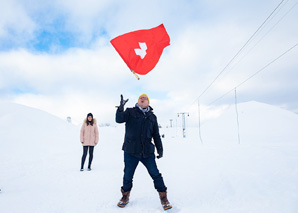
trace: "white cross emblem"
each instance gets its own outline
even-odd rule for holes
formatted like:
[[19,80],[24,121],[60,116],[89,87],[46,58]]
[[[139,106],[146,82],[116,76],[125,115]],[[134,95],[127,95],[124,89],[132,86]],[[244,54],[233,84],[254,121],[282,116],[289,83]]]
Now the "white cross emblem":
[[145,42],[143,43],[139,42],[140,49],[134,49],[137,56],[138,54],[141,58],[142,59],[146,56],[147,52],[146,54],[147,47]]

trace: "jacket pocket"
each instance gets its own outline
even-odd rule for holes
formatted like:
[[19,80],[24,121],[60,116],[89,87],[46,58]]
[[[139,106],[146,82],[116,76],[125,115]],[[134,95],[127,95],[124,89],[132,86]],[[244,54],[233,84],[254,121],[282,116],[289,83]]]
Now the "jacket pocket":
[[152,139],[150,138],[151,139],[148,138],[146,142],[145,148],[144,152],[145,150],[145,153],[154,153],[155,149],[155,147],[151,142]]
[[125,137],[125,140],[123,146],[123,150],[129,153],[134,153],[138,150],[136,144],[137,146],[136,141],[136,139],[131,137]]

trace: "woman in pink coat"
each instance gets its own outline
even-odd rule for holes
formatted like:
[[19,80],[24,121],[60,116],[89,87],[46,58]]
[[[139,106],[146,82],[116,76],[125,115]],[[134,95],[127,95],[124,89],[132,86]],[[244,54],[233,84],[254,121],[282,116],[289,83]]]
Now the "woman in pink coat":
[[81,162],[81,167],[80,171],[84,171],[84,165],[86,158],[88,150],[89,148],[89,158],[88,171],[92,170],[91,169],[91,165],[93,157],[94,146],[96,146],[98,142],[99,138],[98,130],[97,126],[96,119],[93,119],[93,117],[92,113],[88,113],[90,114],[87,114],[87,118],[85,119],[83,124],[81,128],[80,135],[80,140],[83,146],[83,154]]

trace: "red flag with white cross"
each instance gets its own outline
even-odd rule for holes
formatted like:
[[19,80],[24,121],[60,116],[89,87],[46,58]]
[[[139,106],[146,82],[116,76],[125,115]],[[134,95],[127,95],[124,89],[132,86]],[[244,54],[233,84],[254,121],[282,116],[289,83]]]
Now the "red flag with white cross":
[[110,41],[113,46],[130,69],[131,71],[139,74],[144,75],[148,73],[155,67],[158,62],[160,58],[164,48],[170,44],[170,38],[163,24],[151,29],[133,31],[119,36],[115,38]]

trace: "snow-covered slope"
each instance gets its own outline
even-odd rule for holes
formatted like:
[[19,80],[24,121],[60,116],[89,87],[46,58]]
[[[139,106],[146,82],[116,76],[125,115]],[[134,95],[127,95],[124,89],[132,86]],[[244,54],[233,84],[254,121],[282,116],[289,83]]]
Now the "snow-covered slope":
[[[298,130],[298,115],[266,104],[254,102],[238,104],[240,144],[238,144],[238,134],[235,107],[231,106],[217,119],[204,122],[201,129],[203,143],[199,140],[197,128],[187,129],[187,138],[180,137],[181,130],[176,128],[162,129],[164,148],[164,158],[157,160],[158,166],[168,188],[168,198],[174,207],[170,212],[216,212],[221,213],[276,212],[291,213],[298,212]],[[2,190],[0,194],[0,212],[56,212],[137,212],[163,212],[151,179],[144,167],[140,163],[135,174],[134,187],[131,193],[131,203],[124,209],[120,209],[115,205],[120,198],[120,189],[123,172],[123,153],[121,149],[124,131],[124,125],[99,128],[100,138],[99,144],[95,149],[92,172],[79,172],[82,149],[79,140],[79,134],[80,126],[75,126],[42,111],[11,103],[0,103],[0,186]]]
[[[292,112],[262,103],[252,101],[250,102],[242,103],[237,105],[239,127],[240,143],[254,144],[257,143],[271,143],[275,142],[277,143],[298,142],[298,133],[297,129],[298,125],[298,115]],[[216,143],[222,141],[219,139],[224,139],[225,143],[229,142],[232,143],[238,143],[238,133],[237,114],[235,106],[232,105],[224,111],[221,116],[216,119],[203,123],[201,129],[202,138],[210,142],[214,142]]]

